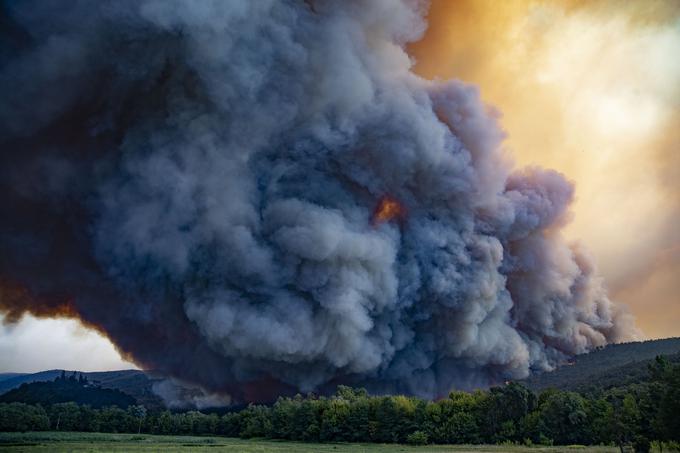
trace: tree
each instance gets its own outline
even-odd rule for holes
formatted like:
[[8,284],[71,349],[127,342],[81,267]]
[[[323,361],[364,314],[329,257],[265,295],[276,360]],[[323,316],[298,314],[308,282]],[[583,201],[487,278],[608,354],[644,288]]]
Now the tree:
[[280,397],[274,405],[272,409],[272,436],[281,439],[292,439],[294,429],[293,424],[294,414],[299,403],[300,402],[294,402],[289,398]]
[[263,437],[269,437],[272,431],[272,425],[270,411],[269,407],[258,405],[253,405],[251,404],[240,413],[240,430],[239,435],[244,438]]
[[322,405],[319,400],[313,399],[309,396],[304,399],[295,412],[293,425],[294,427],[295,438],[304,441],[319,441],[320,425],[322,410]]
[[587,417],[585,399],[578,394],[573,392],[555,392],[548,397],[540,408],[541,416],[546,432],[545,434],[557,444],[566,445],[564,444],[587,443]]
[[362,388],[355,389],[351,387],[343,385],[338,385],[336,389],[336,398],[343,399],[350,402],[353,402],[361,398],[366,398],[368,395],[366,389]]
[[[175,424],[174,422],[174,418],[170,412],[166,410],[159,415],[157,419],[155,432],[159,434],[172,434],[176,433],[174,428]],[[231,435],[237,435],[237,432]]]
[[535,397],[527,388],[520,384],[512,382],[502,387],[497,387],[491,388],[483,404],[484,419],[483,424],[483,433],[486,440],[492,442],[497,442],[507,440],[519,440],[519,426],[520,420],[532,410],[535,404]]
[[587,433],[588,443],[597,444],[608,444],[614,441],[614,437],[611,420],[613,419],[614,409],[613,405],[604,398],[594,398],[587,401],[586,405],[587,423],[588,428]]
[[110,432],[117,433],[132,432],[132,427],[136,425],[131,417],[123,410],[115,406],[103,407],[98,412],[98,420],[101,432]]
[[480,413],[481,392],[472,394],[465,392],[450,392],[449,398],[436,402],[427,403],[424,409],[424,419],[420,424],[428,434],[430,440],[439,443],[475,443],[479,441],[479,432],[478,417]]
[[36,406],[16,402],[12,403],[0,403],[0,432],[15,431],[41,431],[50,429],[50,423],[46,411],[40,406]]
[[680,365],[675,366],[671,366],[669,362],[662,357],[657,357],[654,365],[650,367],[650,372],[653,382],[657,384],[658,397],[658,414],[655,422],[659,435],[669,440],[680,441],[680,406]]
[[[219,433],[223,435],[231,437],[236,437],[240,435],[241,429],[241,419],[240,414],[235,412],[231,412],[226,414],[221,417],[219,427]],[[274,436],[273,437],[280,438],[282,437]]]
[[370,441],[372,432],[371,425],[371,405],[367,396],[359,397],[350,405],[348,418],[347,421],[348,429],[352,441]]
[[348,428],[348,422],[351,402],[342,398],[333,398],[327,402],[321,422],[321,426],[319,438],[323,441],[347,441],[351,439],[351,434]]
[[128,408],[128,414],[138,420],[137,431],[138,434],[141,433],[141,429],[142,423],[146,417],[147,413],[146,408],[142,405],[133,405]]
[[49,412],[53,425],[53,429],[64,431],[76,431],[81,430],[80,423],[81,419],[80,414],[80,406],[73,402],[69,402],[65,403],[59,403],[51,406]]
[[[64,430],[141,433],[142,427],[152,433],[171,434],[218,434],[230,436],[261,437],[307,441],[362,441],[425,443],[465,443],[518,441],[530,444],[617,443],[621,446],[634,444],[636,451],[648,451],[650,444],[649,439],[672,440],[677,437],[679,428],[677,417],[680,394],[680,367],[668,366],[661,359],[649,371],[654,380],[611,389],[599,396],[586,398],[579,394],[551,389],[543,392],[537,397],[518,383],[472,393],[453,391],[447,398],[434,402],[406,396],[368,396],[364,390],[356,391],[348,387],[339,386],[335,396],[329,398],[297,395],[293,398],[281,398],[271,407],[252,404],[238,412],[231,412],[220,417],[215,414],[208,415],[198,411],[149,413],[144,406],[132,405],[125,410],[115,406],[98,409],[72,402],[51,404],[47,409],[22,403],[0,403],[0,431],[46,430],[50,428]],[[82,385],[74,378],[58,379],[60,385]]]

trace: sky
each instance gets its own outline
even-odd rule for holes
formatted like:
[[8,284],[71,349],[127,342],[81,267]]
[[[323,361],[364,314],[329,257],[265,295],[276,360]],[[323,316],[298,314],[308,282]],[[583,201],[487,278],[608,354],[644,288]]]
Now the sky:
[[483,100],[501,112],[507,147],[518,165],[536,165],[556,169],[575,182],[576,192],[572,221],[565,232],[571,240],[583,243],[596,260],[614,301],[629,306],[646,337],[659,338],[680,335],[680,134],[680,1],[577,1],[477,0],[449,1],[433,1],[428,15],[429,27],[425,38],[411,47],[416,72],[427,78],[457,78],[479,86]]
[[[135,365],[122,359],[110,341],[95,331],[81,326],[78,321],[71,319],[39,319],[27,314],[19,323],[8,325],[0,324],[0,372],[35,372],[52,369],[63,369],[89,371],[99,371],[136,368]],[[85,362],[87,370],[82,369]]]
[[[423,39],[409,48],[417,73],[426,78],[457,78],[478,86],[485,101],[502,115],[501,123],[507,132],[506,147],[518,165],[537,165],[556,169],[575,182],[577,199],[573,207],[573,219],[566,231],[571,240],[583,242],[598,264],[614,301],[628,305],[647,338],[680,336],[680,134],[680,2],[558,1],[435,0],[429,12],[429,28]],[[53,368],[80,369],[86,356],[88,371],[135,367],[121,358],[109,340],[71,320],[25,317],[16,325],[0,325],[0,371],[30,372]]]

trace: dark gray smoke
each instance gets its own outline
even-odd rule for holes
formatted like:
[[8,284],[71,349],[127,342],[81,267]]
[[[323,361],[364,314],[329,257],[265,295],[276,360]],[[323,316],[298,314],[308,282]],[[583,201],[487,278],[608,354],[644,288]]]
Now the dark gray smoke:
[[[425,5],[408,0],[326,1],[52,1],[14,1],[3,7],[0,31],[0,303],[10,322],[25,313],[74,316],[105,333],[128,358],[179,381],[241,400],[263,400],[288,391],[321,389],[342,382],[365,385],[376,391],[397,391],[437,397],[453,387],[468,388],[551,368],[566,357],[636,334],[630,318],[611,303],[587,255],[561,238],[560,229],[568,220],[573,187],[560,173],[536,168],[515,170],[501,147],[503,137],[494,112],[481,103],[476,88],[455,81],[429,82],[414,75],[404,45],[423,34]],[[401,204],[400,219],[376,221],[375,212],[384,196]]]

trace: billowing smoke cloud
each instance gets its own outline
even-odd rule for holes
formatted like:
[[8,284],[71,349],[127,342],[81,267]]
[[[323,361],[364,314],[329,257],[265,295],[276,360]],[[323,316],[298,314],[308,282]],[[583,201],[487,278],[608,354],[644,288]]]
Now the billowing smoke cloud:
[[[630,318],[611,303],[586,254],[561,239],[559,230],[568,220],[573,187],[557,172],[534,168],[515,170],[503,150],[497,114],[481,103],[476,88],[455,81],[429,82],[414,75],[404,45],[422,35],[424,5],[410,1],[257,1],[203,2],[146,0],[126,2],[14,2],[2,12],[0,87],[0,268],[2,309],[14,320],[26,312],[75,316],[109,336],[125,356],[180,381],[241,400],[266,400],[281,392],[320,389],[341,382],[365,385],[376,391],[399,391],[437,397],[453,387],[469,388],[548,369],[568,356],[636,334]],[[377,205],[386,199],[399,205],[399,219],[374,219]]]

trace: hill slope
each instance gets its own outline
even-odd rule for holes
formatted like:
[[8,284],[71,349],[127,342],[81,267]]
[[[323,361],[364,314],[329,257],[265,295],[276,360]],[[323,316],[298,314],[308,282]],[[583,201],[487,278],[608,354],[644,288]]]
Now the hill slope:
[[[680,338],[667,339],[611,345],[587,354],[577,356],[570,362],[552,372],[538,374],[520,382],[535,391],[551,388],[591,393],[599,390],[646,380],[648,376],[647,366],[658,355],[665,355],[671,362],[680,363]],[[164,407],[162,400],[152,391],[152,386],[158,380],[152,373],[139,370],[119,370],[115,371],[81,373],[94,385],[106,389],[114,389],[122,391],[150,409],[160,409]],[[5,373],[0,375],[0,395],[25,383],[51,381],[62,374],[62,370],[49,370],[30,374],[16,373]],[[73,373],[67,371],[68,376]]]
[[5,373],[9,375],[0,381],[0,395],[12,389],[19,387],[21,384],[35,382],[50,381],[61,375],[63,370],[58,370],[48,370],[35,373]]
[[0,373],[0,382],[4,381],[5,380],[28,374],[29,373],[15,373],[10,372],[6,373]]
[[97,408],[114,405],[123,408],[136,404],[135,398],[116,389],[98,387],[85,379],[82,374],[78,380],[74,375],[68,377],[62,376],[52,381],[25,383],[0,396],[0,402],[21,402],[29,404],[39,404],[46,406],[57,403],[72,402]]
[[658,355],[666,356],[671,361],[680,363],[680,338],[665,339],[609,345],[601,349],[577,356],[571,361],[553,371],[535,375],[521,382],[536,392],[548,388],[588,392],[603,388],[623,385],[647,379],[647,366]]
[[[83,376],[93,384],[105,389],[112,389],[119,390],[133,397],[139,404],[143,404],[148,408],[160,408],[164,406],[162,401],[152,390],[152,386],[156,379],[152,374],[139,370],[119,370],[115,371],[95,372],[82,372]],[[38,382],[52,381],[61,375],[64,370],[48,370],[36,373],[19,374],[0,380],[0,395],[17,388],[23,384]],[[74,372],[66,371],[68,376]]]

